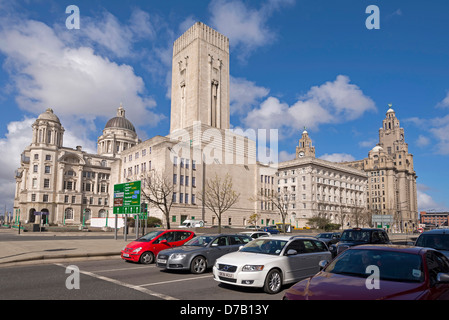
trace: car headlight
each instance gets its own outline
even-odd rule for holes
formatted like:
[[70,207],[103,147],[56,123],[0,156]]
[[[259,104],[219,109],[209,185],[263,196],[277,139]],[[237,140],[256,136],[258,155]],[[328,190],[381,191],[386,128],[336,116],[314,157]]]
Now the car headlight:
[[264,269],[264,265],[245,265],[244,267],[243,265],[242,271],[262,271]]
[[139,247],[135,249],[131,252],[134,253],[138,253],[142,248],[143,247]]
[[183,259],[186,257],[186,254],[182,254],[177,253],[173,254],[170,257],[170,259],[174,260],[178,260]]

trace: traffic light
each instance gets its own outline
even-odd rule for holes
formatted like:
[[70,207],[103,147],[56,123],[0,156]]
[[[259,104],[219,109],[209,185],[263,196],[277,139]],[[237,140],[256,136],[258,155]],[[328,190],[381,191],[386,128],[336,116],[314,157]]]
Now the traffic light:
[[147,203],[141,203],[141,213],[146,213],[148,212],[148,208]]

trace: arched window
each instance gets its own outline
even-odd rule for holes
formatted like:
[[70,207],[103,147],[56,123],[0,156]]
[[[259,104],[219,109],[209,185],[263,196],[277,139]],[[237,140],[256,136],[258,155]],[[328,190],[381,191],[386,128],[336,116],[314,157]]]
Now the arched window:
[[105,218],[107,217],[107,213],[105,209],[101,209],[98,214],[98,217],[101,218]]
[[66,208],[65,211],[65,220],[73,220],[74,218],[74,212],[72,208]]

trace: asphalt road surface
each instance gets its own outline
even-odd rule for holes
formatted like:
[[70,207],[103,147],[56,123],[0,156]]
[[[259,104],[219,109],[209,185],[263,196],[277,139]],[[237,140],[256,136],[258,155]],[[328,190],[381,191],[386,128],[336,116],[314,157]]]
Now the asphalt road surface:
[[[196,275],[186,272],[165,271],[153,265],[144,265],[126,262],[119,258],[113,258],[105,260],[81,261],[50,264],[38,264],[30,266],[20,266],[0,268],[0,300],[113,300],[117,299],[124,300],[240,300],[282,300],[283,292],[273,295],[265,294],[262,289],[237,287],[216,282],[213,278],[211,270],[204,274]],[[79,271],[79,282],[76,281],[74,269],[67,269],[70,265],[75,266]]]

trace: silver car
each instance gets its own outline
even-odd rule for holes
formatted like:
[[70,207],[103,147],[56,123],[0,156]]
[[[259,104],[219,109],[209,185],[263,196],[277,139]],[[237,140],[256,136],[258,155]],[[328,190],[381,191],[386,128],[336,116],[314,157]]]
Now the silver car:
[[159,267],[172,270],[189,270],[193,273],[197,274],[204,273],[207,269],[212,267],[217,259],[225,254],[237,251],[241,247],[253,240],[251,237],[240,234],[207,234],[198,236],[187,242],[182,246],[175,248],[167,249],[159,252],[156,261],[156,265]]

